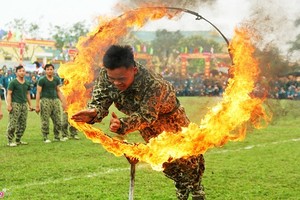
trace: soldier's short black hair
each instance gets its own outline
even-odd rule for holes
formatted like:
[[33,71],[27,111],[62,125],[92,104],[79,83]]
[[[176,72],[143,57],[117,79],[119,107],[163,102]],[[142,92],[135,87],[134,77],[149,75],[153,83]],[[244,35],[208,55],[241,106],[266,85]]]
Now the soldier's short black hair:
[[123,46],[119,45],[111,45],[104,55],[103,60],[103,64],[105,68],[113,70],[114,69],[122,67],[128,68],[134,66],[135,66],[133,51],[131,47],[132,46],[126,45]]
[[54,70],[54,68],[53,64],[49,63],[51,64],[46,64],[44,68],[45,70],[50,67],[52,67]]
[[16,68],[16,72],[20,69],[21,69],[25,67],[22,65],[18,65]]

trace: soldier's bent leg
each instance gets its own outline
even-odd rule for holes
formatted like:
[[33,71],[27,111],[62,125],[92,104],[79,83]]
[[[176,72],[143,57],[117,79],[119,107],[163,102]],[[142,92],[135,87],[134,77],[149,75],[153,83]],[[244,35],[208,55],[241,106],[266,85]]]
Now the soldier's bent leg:
[[200,180],[199,184],[196,184],[198,185],[194,188],[193,189],[191,192],[192,194],[192,200],[205,200],[205,196],[204,187],[200,184],[201,182]]
[[186,159],[182,158],[178,159],[175,160],[170,163],[165,163],[163,164],[164,170],[165,175],[175,181],[175,185],[177,190],[176,192],[178,199],[183,199],[188,198],[188,193],[191,192],[193,197],[198,198],[198,197],[203,199],[205,198],[205,194],[201,185],[201,179],[205,169],[203,155],[200,155],[196,156],[192,156]]
[[176,192],[177,199],[182,200],[187,200],[189,196],[189,191],[185,185],[180,182],[175,182]]

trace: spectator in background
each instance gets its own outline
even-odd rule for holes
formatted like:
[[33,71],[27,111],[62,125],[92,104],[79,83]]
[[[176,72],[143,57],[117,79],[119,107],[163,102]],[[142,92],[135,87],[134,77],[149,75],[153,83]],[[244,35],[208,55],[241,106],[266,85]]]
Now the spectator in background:
[[[20,145],[25,145],[28,143],[21,140],[26,128],[28,110],[28,106],[30,111],[33,110],[31,105],[30,94],[30,84],[24,79],[25,73],[25,69],[22,65],[16,66],[16,72],[17,78],[12,80],[9,84],[7,92],[7,109],[9,113],[9,120],[7,130],[8,146],[13,147]],[[16,133],[16,143],[13,142]],[[27,107],[26,101],[28,103]]]
[[3,69],[0,69],[0,85],[2,85],[3,87],[4,83],[4,73]]
[[61,121],[61,103],[64,111],[66,107],[66,104],[63,96],[59,88],[61,84],[58,76],[54,76],[54,66],[51,64],[46,64],[45,69],[46,75],[40,78],[37,85],[36,102],[36,113],[42,112],[40,113],[41,123],[41,128],[43,139],[45,143],[51,143],[51,140],[48,139],[49,131],[49,119],[50,117],[53,123],[54,135],[54,141],[66,141],[66,139],[59,136],[62,128]]
[[291,84],[288,88],[288,90],[286,92],[287,99],[289,99],[293,100],[295,96],[296,92],[296,87],[295,86]]
[[31,86],[31,91],[30,89],[31,98],[34,99],[36,98],[37,86],[37,80],[36,75],[33,74],[31,77],[31,82],[30,80]]
[[2,105],[1,95],[0,97],[0,120],[3,118]]
[[39,75],[41,76],[44,72],[44,69],[41,64],[37,61],[36,60],[33,64],[37,67],[36,68],[35,72]]
[[7,72],[7,66],[5,65],[3,65],[2,70],[3,70],[3,74],[6,74]]
[[31,82],[31,73],[27,71],[26,70],[25,76],[26,77],[24,77],[27,82]]
[[0,97],[4,98],[3,89],[5,89],[4,86],[4,74],[3,69],[0,69]]
[[294,100],[295,99],[296,100],[300,100],[300,86],[297,86],[295,90]]
[[1,99],[6,97],[4,97],[3,89],[5,89],[4,86],[4,73],[3,69],[0,69],[0,119],[4,118],[3,117],[3,115],[1,107],[2,102]]
[[285,99],[287,97],[286,92],[284,88],[285,87],[280,87],[280,88],[276,96],[277,96],[278,99]]
[[14,74],[11,68],[7,70],[7,74],[5,74],[4,79],[4,86],[7,91],[8,87],[8,86],[10,82],[16,78],[16,74]]

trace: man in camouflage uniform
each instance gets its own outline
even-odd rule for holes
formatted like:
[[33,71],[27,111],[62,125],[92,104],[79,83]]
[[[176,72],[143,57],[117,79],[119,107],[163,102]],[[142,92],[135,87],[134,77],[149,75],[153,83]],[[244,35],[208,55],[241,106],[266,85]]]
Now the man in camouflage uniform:
[[[7,97],[7,109],[9,113],[9,120],[7,130],[8,143],[7,146],[14,147],[18,145],[26,145],[28,142],[20,141],[25,131],[27,123],[28,108],[29,105],[29,110],[32,111],[31,101],[30,96],[30,83],[25,80],[25,69],[22,65],[16,66],[16,78],[11,81],[8,86]],[[16,133],[16,143],[13,142]]]
[[[94,87],[92,99],[88,106],[89,109],[78,112],[71,118],[77,122],[82,122],[91,123],[99,122],[108,115],[110,106],[114,103],[118,110],[126,114],[128,116],[119,119],[113,112],[110,122],[110,131],[123,135],[134,131],[139,130],[146,143],[152,138],[157,136],[164,131],[176,132],[181,130],[181,127],[186,127],[190,122],[183,108],[176,97],[176,93],[171,83],[164,80],[160,75],[153,72],[136,63],[133,54],[131,47],[127,46],[112,45],[106,52],[103,59],[104,68],[101,69],[98,79]],[[176,189],[177,198],[181,200],[186,200],[191,192],[193,200],[205,199],[204,189],[201,184],[201,180],[204,169],[204,160],[202,155],[186,158],[181,158],[169,163],[164,163],[164,172],[166,176],[174,180]]]
[[61,123],[61,102],[64,111],[66,107],[66,104],[63,95],[60,90],[60,84],[61,86],[60,79],[54,75],[54,66],[51,64],[46,64],[45,69],[46,75],[40,78],[37,85],[36,104],[36,111],[37,113],[41,112],[40,119],[41,117],[41,129],[43,137],[45,143],[49,143],[52,141],[48,139],[49,131],[49,118],[51,118],[53,123],[54,131],[54,141],[66,141],[66,138],[60,138],[59,134],[60,134],[62,126]]

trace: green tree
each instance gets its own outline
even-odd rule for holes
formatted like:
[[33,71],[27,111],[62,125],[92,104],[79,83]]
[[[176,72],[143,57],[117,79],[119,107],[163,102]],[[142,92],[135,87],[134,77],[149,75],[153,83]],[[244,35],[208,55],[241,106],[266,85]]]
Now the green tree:
[[70,41],[68,42],[71,42],[73,46],[77,43],[80,37],[86,35],[88,33],[88,29],[86,25],[84,24],[87,24],[83,21],[79,22],[78,22],[74,24],[73,25],[69,30],[70,37]]
[[50,32],[52,36],[56,43],[56,48],[60,50],[63,50],[64,47],[74,47],[78,41],[79,39],[79,37],[86,35],[88,31],[88,29],[86,26],[84,21],[82,21],[74,24],[70,27],[64,27],[56,25],[54,27],[50,27]]
[[[299,51],[300,49],[300,35],[299,33],[296,37],[295,41],[290,42],[291,45],[290,50],[291,52],[295,51]],[[295,23],[295,27],[299,27],[300,25],[300,18],[299,18],[295,21],[294,25]]]
[[169,62],[171,57],[175,58],[179,55],[178,46],[179,41],[183,38],[183,35],[179,32],[181,31],[171,32],[164,29],[162,30],[157,30],[156,33],[156,38],[152,41],[152,45],[154,50],[154,54],[158,59],[161,66],[159,67],[166,68],[169,64]]
[[[10,32],[11,30],[15,37],[12,40],[19,42],[26,38],[36,38],[40,37],[40,28],[38,24],[32,23],[28,23],[25,19],[21,18],[16,18],[6,24],[7,27],[10,27]],[[30,49],[30,50],[26,47],[25,47],[23,56],[25,57],[22,59],[26,59],[31,60],[35,52],[35,50],[39,47],[37,46]],[[15,59],[20,59],[20,50],[17,48],[13,48],[14,55],[12,55],[10,56],[17,58]],[[3,53],[8,55],[9,53],[4,51],[2,48]]]
[[52,37],[55,41],[56,48],[60,50],[62,50],[65,45],[69,39],[68,36],[69,38],[69,36],[66,29],[63,27],[56,25],[53,28],[52,26],[52,31],[51,33]]
[[[11,28],[11,32],[12,31],[20,37],[20,36],[24,35],[28,38],[36,38],[40,36],[39,34],[40,28],[38,24],[34,23],[28,23],[25,19],[21,18],[16,18],[6,24],[6,26]],[[20,39],[22,38],[18,38],[16,39]]]

